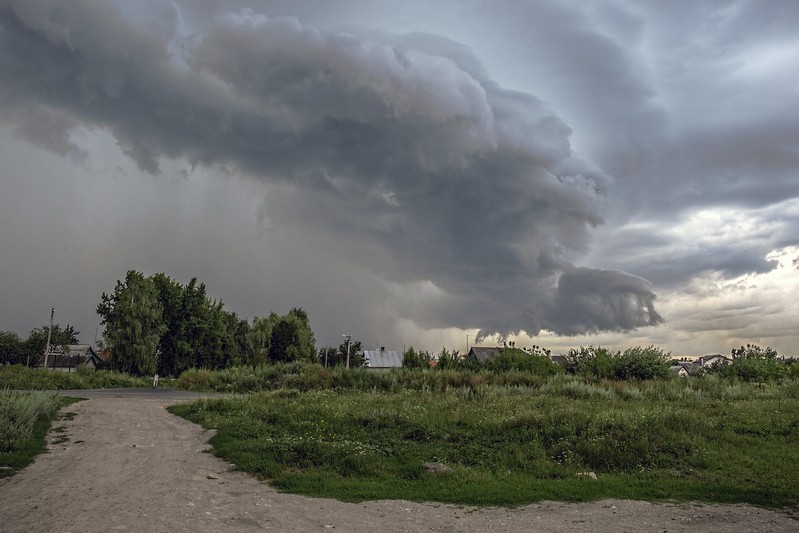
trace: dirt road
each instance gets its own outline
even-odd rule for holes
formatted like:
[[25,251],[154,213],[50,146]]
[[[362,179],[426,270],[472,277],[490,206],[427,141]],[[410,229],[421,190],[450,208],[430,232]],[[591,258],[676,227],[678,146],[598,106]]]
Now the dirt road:
[[[608,500],[585,504],[541,503],[514,510],[468,508],[401,501],[380,501],[355,504],[283,494],[243,473],[230,471],[229,465],[203,451],[211,434],[200,427],[168,413],[164,407],[178,400],[165,394],[151,399],[142,393],[134,398],[117,393],[100,396],[68,407],[63,411],[77,413],[73,419],[56,421],[54,428],[63,427],[66,431],[50,433],[50,453],[40,455],[33,465],[13,477],[0,480],[0,532],[93,532],[126,531],[142,532],[303,531],[390,532],[455,531],[704,531],[799,531],[799,523],[787,515],[748,506],[670,505],[641,502]],[[65,435],[67,442],[57,443]]]

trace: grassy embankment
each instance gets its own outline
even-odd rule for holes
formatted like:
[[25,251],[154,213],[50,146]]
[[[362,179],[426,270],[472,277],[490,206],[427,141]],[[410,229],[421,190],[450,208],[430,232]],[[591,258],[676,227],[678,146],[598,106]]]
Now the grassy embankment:
[[8,390],[0,390],[0,477],[8,477],[31,463],[36,455],[46,450],[45,438],[52,421],[59,409],[80,400],[73,398],[58,397],[52,393],[40,392],[16,392]]
[[[353,501],[390,498],[467,504],[512,506],[545,499],[574,501],[610,498],[743,502],[772,507],[799,506],[799,463],[795,460],[799,436],[799,381],[768,384],[733,383],[711,376],[700,379],[641,382],[588,382],[575,376],[558,375],[550,377],[419,371],[384,373],[333,371],[289,365],[281,369],[246,369],[209,373],[199,370],[181,379],[184,386],[204,381],[207,388],[233,391],[279,389],[231,399],[209,399],[170,408],[172,412],[219,431],[211,441],[215,454],[289,492]],[[440,462],[453,470],[444,474],[428,472],[424,463]],[[597,481],[577,474],[589,471],[597,474]]]
[[152,385],[152,377],[138,377],[117,372],[105,371],[95,371],[84,368],[78,368],[71,372],[63,372],[29,368],[22,365],[13,365],[9,366],[0,366],[0,387],[16,390],[64,390],[77,389],[110,388],[146,387]]

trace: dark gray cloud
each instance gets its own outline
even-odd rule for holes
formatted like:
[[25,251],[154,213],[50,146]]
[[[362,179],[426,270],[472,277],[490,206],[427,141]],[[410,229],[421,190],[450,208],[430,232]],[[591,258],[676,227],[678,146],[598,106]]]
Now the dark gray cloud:
[[[588,228],[599,224],[612,182],[603,171],[572,154],[569,127],[534,96],[501,89],[462,48],[440,39],[410,36],[393,46],[347,34],[326,34],[290,18],[267,18],[249,11],[220,14],[204,34],[176,35],[177,16],[144,30],[104,2],[31,2],[0,1],[0,72],[9,73],[0,84],[0,113],[19,135],[57,153],[81,156],[70,135],[78,127],[107,129],[141,169],[155,174],[164,159],[185,158],[189,163],[257,177],[275,185],[265,202],[265,215],[273,224],[339,240],[365,266],[392,283],[431,283],[438,292],[420,306],[398,301],[398,312],[424,327],[480,328],[482,334],[551,331],[566,334],[632,329],[661,321],[653,306],[655,294],[647,281],[623,272],[575,267],[573,258],[585,249]],[[618,94],[639,94],[645,101],[647,89],[613,63],[598,59],[624,54],[617,45],[577,28],[573,35],[583,35],[582,47],[600,55],[589,60],[604,78],[619,79]],[[619,108],[620,97],[609,92],[602,105]]]

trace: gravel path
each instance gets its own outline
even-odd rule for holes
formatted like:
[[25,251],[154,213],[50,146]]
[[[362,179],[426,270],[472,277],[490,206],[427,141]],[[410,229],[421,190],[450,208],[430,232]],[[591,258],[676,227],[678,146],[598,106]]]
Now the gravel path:
[[[93,398],[65,408],[63,412],[76,412],[74,419],[56,421],[53,427],[65,427],[65,432],[49,434],[50,452],[39,456],[34,464],[13,477],[0,480],[0,532],[86,532],[130,531],[141,532],[297,531],[395,532],[506,531],[669,531],[799,532],[799,522],[785,514],[743,505],[651,504],[646,502],[609,500],[577,504],[544,502],[513,510],[491,508],[481,509],[400,501],[378,501],[355,504],[279,493],[250,476],[229,470],[229,465],[205,452],[211,433],[166,411],[165,406],[178,401],[174,395],[138,393],[136,399],[121,393],[95,395],[83,393]],[[69,441],[57,442],[64,435]]]

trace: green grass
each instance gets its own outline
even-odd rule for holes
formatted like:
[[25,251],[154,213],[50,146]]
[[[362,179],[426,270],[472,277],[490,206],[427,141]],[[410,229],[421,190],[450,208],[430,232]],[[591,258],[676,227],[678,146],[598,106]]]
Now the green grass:
[[0,366],[0,387],[18,390],[63,390],[101,388],[114,388],[147,387],[152,385],[152,377],[138,377],[116,372],[106,371],[95,371],[83,368],[78,368],[71,372],[62,372],[29,368],[22,365],[13,365],[9,366]]
[[60,408],[75,402],[80,399],[59,397],[52,394],[39,391],[27,393],[16,392],[5,390],[0,393],[0,478],[12,475],[32,462],[37,454],[46,451],[45,439],[52,420]]
[[[587,384],[572,376],[554,376],[540,386],[468,386],[427,391],[281,390],[228,399],[208,399],[169,408],[172,412],[219,431],[210,441],[216,454],[245,471],[258,475],[284,491],[346,500],[401,499],[483,505],[513,506],[546,499],[572,501],[612,498],[750,503],[770,507],[797,507],[799,503],[799,465],[795,459],[799,436],[799,402],[796,382],[763,387],[747,384],[730,385],[718,380]],[[453,469],[448,474],[431,474],[423,467],[426,462],[442,462]],[[578,472],[596,472],[597,481],[577,477]]]

